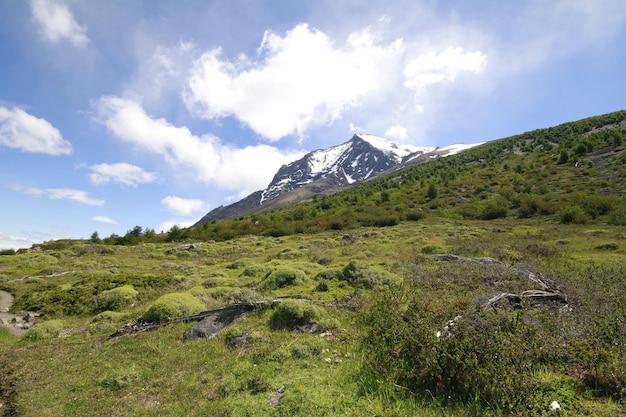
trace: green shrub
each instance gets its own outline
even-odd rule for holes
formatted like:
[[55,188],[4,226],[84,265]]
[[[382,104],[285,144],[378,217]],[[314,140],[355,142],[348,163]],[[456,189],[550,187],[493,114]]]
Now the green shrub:
[[575,205],[562,208],[557,213],[559,220],[562,224],[585,224],[591,220],[591,216],[584,210],[579,206]]
[[62,320],[49,320],[44,322],[37,324],[30,328],[25,335],[26,338],[30,340],[40,340],[54,338],[58,337],[60,331],[62,331],[64,327]]
[[539,343],[539,338],[533,337],[533,328],[506,312],[475,312],[466,317],[458,317],[448,322],[447,329],[443,330],[445,322],[436,324],[437,314],[424,308],[428,305],[415,297],[406,305],[402,295],[385,293],[364,314],[364,324],[367,330],[362,342],[365,364],[361,380],[366,390],[381,389],[380,384],[395,384],[426,398],[431,396],[441,403],[472,403],[486,407],[500,409],[509,414],[519,411],[536,409],[541,394],[532,373],[537,357],[533,357],[536,351],[528,348],[534,343]]
[[92,321],[95,323],[107,322],[111,323],[112,322],[117,322],[121,320],[124,316],[124,314],[120,312],[112,311],[103,311],[95,316]]
[[144,316],[147,321],[165,321],[184,316],[199,313],[205,309],[205,305],[192,295],[188,293],[171,293],[160,297],[155,302],[146,312]]
[[342,270],[334,268],[330,268],[319,272],[315,277],[315,281],[321,282],[336,279],[341,279],[343,278],[343,274]]
[[427,245],[423,247],[422,246],[421,252],[425,254],[431,254],[440,253],[444,253],[444,251],[440,246],[436,245]]
[[231,263],[226,267],[229,269],[242,269],[254,264],[255,263],[253,260],[246,258],[241,258]]
[[623,203],[621,203],[619,208],[613,210],[608,217],[607,222],[612,225],[619,226],[626,226],[626,205]]
[[618,249],[618,245],[616,243],[612,242],[610,243],[608,243],[596,246],[596,249],[601,250],[616,250]]
[[355,260],[351,260],[343,269],[340,278],[341,279],[349,283],[353,288],[362,288],[366,289],[381,288],[400,284],[402,280],[399,276],[385,270],[372,268],[366,265],[360,265]]
[[306,277],[305,273],[298,269],[287,267],[279,267],[268,274],[259,286],[259,289],[263,291],[268,291],[275,290],[289,286],[295,286],[300,285],[305,281]]
[[241,276],[246,277],[257,277],[262,275],[266,272],[266,268],[263,265],[253,264],[244,268],[243,273],[242,271]]
[[139,292],[131,285],[124,285],[108,290],[106,290],[100,293],[97,298],[98,306],[100,310],[119,310],[131,306],[136,302]]
[[482,220],[491,220],[506,217],[508,213],[508,201],[501,197],[494,197],[490,199],[483,202],[480,206],[479,213],[478,217]]
[[315,326],[320,332],[331,328],[336,327],[336,323],[332,320],[330,320],[325,310],[317,306],[305,301],[297,299],[285,299],[275,308],[270,318],[270,327],[273,329],[294,329],[303,326]]

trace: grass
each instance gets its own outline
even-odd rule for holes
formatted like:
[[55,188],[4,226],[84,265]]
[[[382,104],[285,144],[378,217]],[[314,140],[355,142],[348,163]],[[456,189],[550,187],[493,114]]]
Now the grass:
[[[516,275],[493,268],[433,262],[424,247],[437,247],[435,251],[473,257],[491,256],[511,265],[520,265],[560,282],[572,296],[573,306],[596,302],[591,295],[598,291],[611,295],[624,286],[624,273],[620,271],[626,246],[626,227],[552,224],[535,219],[478,221],[428,217],[418,222],[407,222],[394,227],[354,229],[348,242],[342,233],[327,232],[313,236],[249,237],[221,243],[204,243],[198,251],[182,258],[167,253],[173,244],[113,246],[105,256],[76,248],[52,253],[0,256],[3,279],[0,286],[12,290],[19,299],[58,294],[92,284],[98,293],[131,284],[138,292],[136,302],[113,314],[100,315],[87,297],[77,314],[68,314],[53,306],[44,305],[50,320],[60,320],[65,330],[75,329],[63,337],[19,339],[0,330],[0,355],[6,377],[17,384],[17,394],[11,398],[21,416],[91,415],[161,415],[166,416],[239,415],[262,416],[305,415],[376,415],[415,416],[454,415],[507,415],[504,410],[484,408],[473,403],[446,403],[428,394],[414,396],[400,385],[369,381],[362,370],[367,363],[362,344],[365,328],[361,323],[363,309],[380,288],[353,287],[349,281],[332,278],[321,292],[314,278],[324,271],[341,271],[352,262],[367,271],[384,271],[411,284],[412,292],[425,302],[439,324],[503,291],[523,291],[529,285]],[[261,310],[237,322],[234,332],[251,332],[250,342],[242,348],[228,348],[228,331],[213,339],[183,343],[180,336],[193,324],[177,324],[113,341],[105,340],[109,333],[142,314],[162,295],[180,292],[192,294],[209,309],[228,303],[228,294],[240,294],[244,289],[260,300],[293,293],[309,298],[338,323],[329,336],[271,329],[272,310]],[[565,415],[615,415],[625,411],[623,400],[595,395],[562,365],[537,370],[535,376],[546,396],[561,402]],[[290,286],[262,288],[266,273],[277,270],[300,271],[305,278]],[[337,308],[327,304],[350,295],[361,303],[361,309]],[[278,407],[271,407],[268,396],[283,385],[284,394]],[[52,265],[65,275],[42,277],[40,271]],[[27,271],[39,281],[13,281]],[[613,242],[617,249],[597,248]],[[102,323],[112,323],[114,327],[101,327]]]

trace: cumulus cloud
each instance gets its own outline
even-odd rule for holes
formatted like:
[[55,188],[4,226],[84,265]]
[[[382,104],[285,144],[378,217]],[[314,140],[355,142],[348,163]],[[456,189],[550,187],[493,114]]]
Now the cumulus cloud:
[[405,78],[404,86],[411,89],[421,92],[431,85],[446,82],[454,82],[457,76],[463,72],[478,73],[482,72],[486,64],[487,58],[481,51],[465,52],[459,47],[450,47],[439,53],[433,51],[423,54],[412,60],[405,66],[403,71]]
[[95,216],[90,219],[92,220],[101,223],[102,223],[110,224],[115,225],[119,223],[115,220],[106,216]]
[[95,184],[105,184],[112,182],[135,188],[140,184],[150,183],[154,181],[157,177],[156,173],[144,171],[142,168],[128,163],[117,163],[109,164],[103,163],[91,166],[88,168],[92,171],[89,175],[90,181]]
[[326,34],[301,23],[283,36],[267,30],[255,57],[240,55],[237,60],[230,61],[222,57],[222,51],[218,48],[204,53],[193,66],[185,94],[187,106],[205,118],[214,119],[232,115],[269,140],[274,141],[291,134],[301,134],[310,127],[328,124],[341,117],[346,110],[355,107],[365,95],[377,89],[386,78],[383,73],[391,66],[389,62],[397,58],[404,52],[401,39],[385,45],[378,44],[374,36],[365,30],[351,34],[343,46],[336,46]]
[[165,161],[180,170],[187,170],[199,181],[209,183],[226,190],[236,190],[244,195],[265,187],[269,182],[279,167],[300,157],[302,153],[285,152],[267,145],[250,146],[243,148],[235,148],[223,145],[217,137],[210,135],[196,136],[186,127],[176,127],[163,118],[151,118],[138,102],[118,97],[102,97],[95,105],[98,117],[116,137],[162,157]]
[[75,47],[84,47],[90,42],[86,34],[87,30],[86,26],[78,24],[68,6],[63,1],[55,0],[31,0],[30,4],[33,19],[36,24],[43,39],[48,42],[57,43],[65,39],[71,42]]
[[408,139],[409,138],[407,130],[405,127],[399,125],[395,125],[390,127],[385,131],[384,135],[385,137],[394,139],[399,141],[403,141]]
[[197,199],[186,199],[178,197],[172,196],[168,196],[161,200],[161,203],[165,205],[167,210],[174,213],[184,216],[189,216],[193,214],[198,212],[202,212],[207,210],[207,205],[204,201]]
[[87,192],[81,190],[57,188],[39,189],[41,188],[15,186],[14,185],[13,190],[20,191],[26,194],[34,196],[45,196],[53,200],[58,200],[65,199],[92,206],[101,206],[105,204],[104,200],[90,198]]
[[14,250],[22,248],[30,248],[34,244],[39,243],[27,238],[11,236],[0,232],[0,249],[14,249]]
[[196,223],[196,220],[188,220],[171,219],[164,221],[160,224],[159,224],[155,230],[158,233],[164,233],[169,231],[174,226],[181,228],[186,228],[192,226]]
[[44,119],[33,116],[21,109],[17,108],[10,109],[0,106],[0,144],[27,152],[55,155],[71,154],[72,150],[71,144],[65,140],[57,129]]

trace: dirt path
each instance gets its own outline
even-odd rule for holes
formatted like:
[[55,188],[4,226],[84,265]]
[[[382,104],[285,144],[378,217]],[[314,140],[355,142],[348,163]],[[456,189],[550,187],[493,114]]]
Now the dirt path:
[[7,312],[11,307],[13,305],[14,299],[13,295],[5,291],[0,291],[0,312]]
[[0,290],[0,324],[3,328],[7,328],[12,334],[21,335],[26,331],[20,327],[16,326],[16,324],[11,322],[15,319],[21,321],[21,317],[17,315],[9,313],[8,312],[12,306],[14,301],[13,295],[8,292]]

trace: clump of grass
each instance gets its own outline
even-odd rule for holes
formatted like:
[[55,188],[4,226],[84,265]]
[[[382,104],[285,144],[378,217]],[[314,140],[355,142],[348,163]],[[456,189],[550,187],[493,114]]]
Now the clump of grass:
[[119,310],[131,306],[136,302],[139,292],[131,285],[125,285],[108,290],[106,290],[99,294],[97,298],[98,304],[101,309],[108,310]]
[[54,338],[58,337],[59,333],[63,330],[64,326],[63,322],[60,320],[49,320],[38,324],[30,328],[25,335],[25,338],[29,340],[40,340]]
[[301,270],[289,267],[278,267],[264,278],[258,288],[262,291],[269,291],[291,286],[295,286],[303,284],[306,278],[305,273]]
[[274,310],[270,318],[270,327],[275,330],[280,329],[286,329],[290,330],[304,327],[315,326],[316,330],[323,331],[336,327],[337,323],[329,318],[327,312],[322,308],[305,301],[297,299],[285,299]]
[[115,311],[108,311],[108,310],[100,313],[95,316],[92,321],[95,323],[107,322],[111,323],[118,322],[124,317],[124,313]]
[[197,313],[202,311],[205,309],[205,305],[192,295],[188,293],[171,293],[162,296],[156,300],[144,315],[144,318],[149,321],[165,321],[180,317]]

